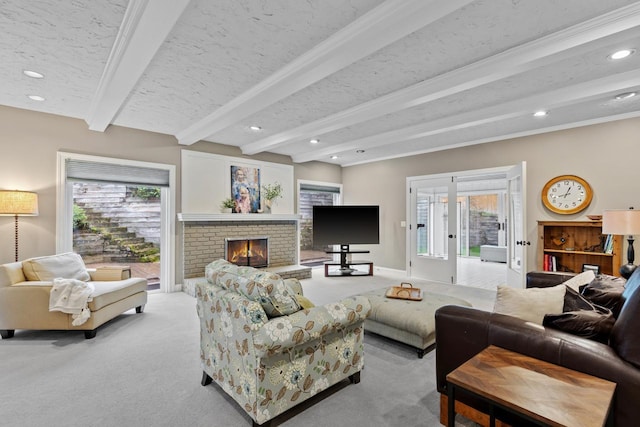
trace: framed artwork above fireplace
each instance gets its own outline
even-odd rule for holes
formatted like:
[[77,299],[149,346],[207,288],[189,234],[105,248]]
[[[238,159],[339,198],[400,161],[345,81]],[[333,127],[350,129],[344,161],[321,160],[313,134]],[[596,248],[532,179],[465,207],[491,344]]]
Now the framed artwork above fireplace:
[[261,208],[261,197],[260,174],[260,169],[255,167],[251,167],[236,165],[230,166],[231,192],[231,197],[236,201],[236,207],[232,209],[234,213],[258,213]]
[[294,166],[251,159],[226,156],[200,152],[185,149],[181,151],[181,193],[182,213],[189,214],[220,214],[220,205],[222,201],[231,197],[235,198],[233,194],[234,188],[235,174],[239,169],[246,175],[247,181],[251,180],[255,186],[253,190],[257,199],[249,213],[256,214],[262,210],[260,192],[262,186],[270,184],[280,183],[283,191],[282,196],[272,208],[272,214],[294,214]]

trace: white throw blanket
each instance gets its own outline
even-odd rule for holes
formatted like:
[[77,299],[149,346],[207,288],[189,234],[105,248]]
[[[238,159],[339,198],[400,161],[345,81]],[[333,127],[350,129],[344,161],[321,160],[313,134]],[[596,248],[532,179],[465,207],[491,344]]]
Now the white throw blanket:
[[88,304],[93,299],[92,296],[95,289],[93,284],[74,279],[54,278],[53,285],[50,294],[49,311],[60,311],[66,313],[72,314],[72,325],[77,326],[81,325],[89,319],[90,315]]

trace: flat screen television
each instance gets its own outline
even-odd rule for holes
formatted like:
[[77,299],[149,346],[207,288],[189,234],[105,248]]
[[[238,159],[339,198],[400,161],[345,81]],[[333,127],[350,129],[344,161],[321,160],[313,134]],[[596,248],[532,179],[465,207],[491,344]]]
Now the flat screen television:
[[338,206],[313,206],[313,247],[320,248],[329,245],[372,244],[379,244],[379,206],[367,205],[340,205]]

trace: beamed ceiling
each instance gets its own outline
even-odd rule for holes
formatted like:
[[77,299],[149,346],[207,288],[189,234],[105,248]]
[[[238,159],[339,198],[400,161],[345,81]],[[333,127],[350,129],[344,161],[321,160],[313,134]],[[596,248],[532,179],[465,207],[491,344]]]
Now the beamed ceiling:
[[[99,132],[116,125],[173,135],[185,147],[201,140],[236,146],[247,156],[267,151],[290,156],[294,162],[322,161],[346,166],[638,116],[640,112],[640,96],[616,99],[617,95],[640,90],[640,2],[613,0],[387,0],[273,0],[265,1],[157,0],[0,0],[2,105],[84,119],[91,130]],[[613,60],[608,55],[624,48],[635,52],[625,59]],[[31,78],[23,74],[24,69],[43,73],[44,79]],[[547,116],[533,117],[534,111],[548,111]],[[41,95],[45,101],[33,101],[28,95]]]

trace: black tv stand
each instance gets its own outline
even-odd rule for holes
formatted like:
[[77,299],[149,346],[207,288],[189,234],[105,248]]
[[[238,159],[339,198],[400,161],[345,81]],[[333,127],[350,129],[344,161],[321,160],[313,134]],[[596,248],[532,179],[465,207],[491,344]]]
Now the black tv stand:
[[[325,276],[350,276],[369,275],[373,275],[373,263],[368,261],[353,261],[349,262],[347,259],[347,254],[362,253],[368,253],[371,251],[351,251],[348,244],[344,245],[340,245],[340,251],[324,251],[328,254],[340,254],[340,262],[325,262]],[[351,267],[356,265],[368,265],[369,269],[368,272],[364,272]],[[337,271],[329,272],[329,266],[336,266],[339,265],[340,267]]]

